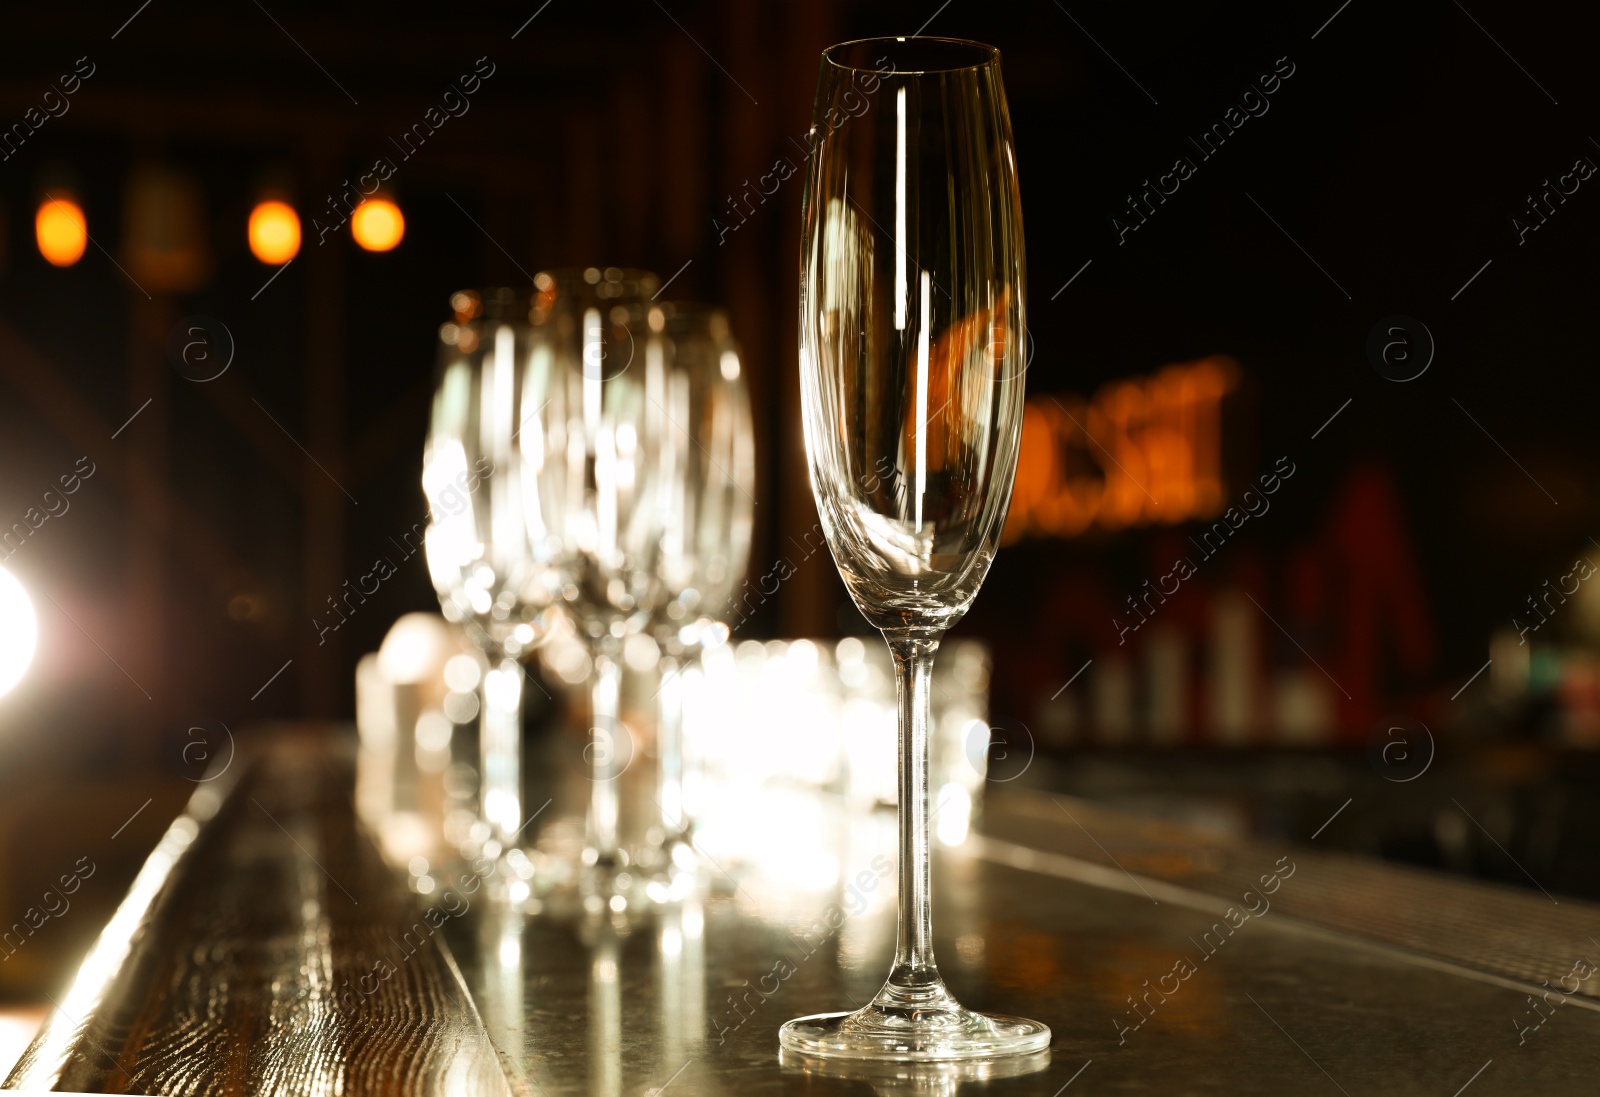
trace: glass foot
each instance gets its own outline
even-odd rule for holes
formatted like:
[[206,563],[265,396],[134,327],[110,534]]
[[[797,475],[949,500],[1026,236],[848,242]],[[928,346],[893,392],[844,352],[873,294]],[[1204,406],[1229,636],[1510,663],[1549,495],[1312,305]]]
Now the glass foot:
[[902,1061],[940,1061],[982,1059],[1031,1054],[1048,1048],[1052,1035],[1046,1025],[1022,1018],[973,1012],[959,1007],[939,1009],[897,1009],[871,1005],[852,1013],[819,1014],[791,1020],[781,1027],[779,1037],[782,1048],[809,1056]]
[[964,1082],[983,1082],[1038,1073],[1048,1069],[1051,1063],[1050,1050],[1001,1058],[924,1062],[828,1058],[821,1058],[780,1049],[779,1062],[784,1071],[833,1079],[868,1082],[880,1097],[903,1094],[919,1097],[957,1097]]

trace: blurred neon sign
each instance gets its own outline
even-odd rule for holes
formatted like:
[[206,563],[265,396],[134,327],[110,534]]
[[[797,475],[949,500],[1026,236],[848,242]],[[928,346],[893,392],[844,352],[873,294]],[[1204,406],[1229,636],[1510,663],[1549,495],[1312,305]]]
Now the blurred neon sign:
[[1212,517],[1222,510],[1224,498],[1221,464],[1221,406],[1223,397],[1237,386],[1240,370],[1233,358],[1217,355],[1166,367],[1152,376],[1108,382],[1089,400],[1075,394],[1030,397],[1025,408],[1017,476],[1003,541],[1031,537],[1073,537],[1095,525],[1110,530]]

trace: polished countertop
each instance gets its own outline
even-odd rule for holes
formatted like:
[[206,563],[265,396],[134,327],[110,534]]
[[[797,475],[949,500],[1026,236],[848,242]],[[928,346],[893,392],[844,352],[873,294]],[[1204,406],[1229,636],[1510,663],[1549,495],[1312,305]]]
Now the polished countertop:
[[776,1028],[789,1017],[866,1003],[885,974],[893,946],[893,815],[853,814],[826,798],[774,790],[707,826],[697,844],[703,887],[694,897],[656,910],[592,913],[558,895],[514,907],[490,896],[504,884],[460,866],[419,879],[385,863],[350,807],[350,760],[334,749],[280,749],[201,789],[175,822],[6,1085],[147,1094],[739,1094],[789,1093],[1244,1094],[1589,1094],[1600,1058],[1600,905],[1328,855],[1308,841],[1276,848],[1025,792],[992,794],[979,832],[935,855],[935,939],[946,982],[968,1006],[1044,1020],[1055,1033],[1050,1051],[1033,1059],[958,1067],[819,1063],[779,1056]]

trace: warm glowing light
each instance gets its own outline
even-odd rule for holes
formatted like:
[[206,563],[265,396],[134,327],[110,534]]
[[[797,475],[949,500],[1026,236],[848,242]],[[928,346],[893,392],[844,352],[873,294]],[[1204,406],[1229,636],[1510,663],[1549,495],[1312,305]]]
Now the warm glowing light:
[[388,199],[374,198],[362,202],[353,213],[351,223],[353,237],[362,248],[370,251],[381,252],[391,250],[401,242],[405,229],[404,219],[397,205]]
[[301,245],[301,228],[299,219],[293,207],[283,201],[267,200],[257,204],[251,213],[248,224],[248,237],[251,251],[259,261],[269,265],[280,265],[294,258]]
[[59,198],[46,198],[40,205],[36,215],[36,238],[41,255],[54,266],[65,267],[75,264],[84,253],[88,240],[86,218],[81,208],[74,200]]
[[37,619],[29,596],[19,581],[7,571],[0,569],[0,695],[4,695],[14,687],[32,662],[37,643]]
[[1030,400],[1025,408],[1015,488],[1003,536],[1004,543],[1026,536],[1074,537],[1094,524],[1111,531],[1132,526],[1175,523],[1216,515],[1223,505],[1222,458],[1222,401],[1239,383],[1239,367],[1231,358],[1213,356],[1193,362],[1165,367],[1154,376],[1109,382],[1090,401],[1074,394]]
[[430,681],[441,675],[445,664],[458,648],[443,618],[431,613],[413,612],[400,617],[385,636],[378,653],[379,667],[390,682],[408,684]]
[[32,1041],[49,1012],[49,1007],[35,1009],[9,1010],[4,1014],[0,1014],[0,1061],[16,1063]]

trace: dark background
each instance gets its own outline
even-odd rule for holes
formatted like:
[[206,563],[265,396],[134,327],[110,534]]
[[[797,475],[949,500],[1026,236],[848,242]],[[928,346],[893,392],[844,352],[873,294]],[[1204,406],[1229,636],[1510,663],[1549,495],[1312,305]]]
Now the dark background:
[[[670,296],[714,300],[730,309],[757,399],[760,488],[752,576],[765,573],[815,521],[800,442],[795,346],[799,174],[731,231],[730,200],[785,156],[800,164],[819,49],[843,38],[915,32],[982,39],[1001,47],[1020,166],[1029,260],[1032,394],[1079,392],[1214,353],[1233,356],[1244,370],[1225,441],[1230,494],[1287,453],[1298,473],[1203,581],[1253,592],[1282,621],[1301,550],[1364,533],[1335,523],[1352,485],[1379,483],[1395,502],[1429,641],[1424,659],[1399,658],[1390,620],[1363,624],[1377,684],[1340,716],[1336,739],[1357,755],[1383,713],[1426,718],[1444,743],[1534,742],[1533,777],[1558,770],[1546,702],[1496,707],[1459,692],[1528,596],[1594,546],[1594,235],[1600,180],[1586,183],[1520,245],[1511,218],[1579,156],[1597,157],[1591,16],[1500,2],[1268,4],[853,3],[836,0],[507,4],[188,3],[122,0],[9,10],[0,42],[0,123],[9,126],[82,56],[96,66],[63,117],[53,118],[0,166],[0,526],[9,526],[85,454],[96,474],[5,563],[35,596],[42,648],[29,677],[0,703],[0,848],[22,848],[36,829],[121,819],[148,797],[161,798],[126,834],[132,865],[184,793],[190,727],[351,716],[354,666],[401,613],[436,605],[421,558],[413,558],[323,644],[312,622],[326,601],[425,514],[418,474],[438,327],[453,288],[520,282],[546,266],[632,264],[674,276]],[[996,725],[1051,725],[1040,709],[1086,659],[1109,659],[1104,634],[1060,629],[1052,619],[1122,595],[1168,567],[1185,527],[1021,542],[1006,549],[962,634],[992,642]],[[181,171],[201,188],[208,273],[192,291],[144,293],[120,267],[129,174],[150,163]],[[408,231],[393,253],[359,251],[346,226],[317,244],[327,205],[481,57],[495,65],[465,116],[451,119],[391,179]],[[1123,244],[1111,218],[1282,57],[1295,65],[1265,114],[1244,126]],[[809,558],[739,635],[829,635],[863,628],[824,556]],[[290,188],[306,234],[299,257],[276,278],[247,251],[244,220],[269,181]],[[48,187],[70,187],[84,202],[94,243],[73,268],[50,268],[32,245],[32,212]],[[1422,319],[1439,348],[1427,373],[1403,385],[1380,377],[1365,353],[1369,330],[1394,313]],[[168,341],[195,315],[224,323],[238,348],[226,375],[198,385],[171,368]],[[1352,637],[1310,627],[1290,644],[1262,625],[1267,669],[1305,666],[1295,647],[1341,678]],[[1066,759],[1093,731],[1040,733],[1040,752]],[[1197,722],[1176,779],[1213,764]],[[1325,781],[1307,819],[1344,799]],[[1472,755],[1479,777],[1513,764]],[[1253,752],[1224,763],[1251,781]]]

